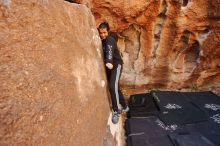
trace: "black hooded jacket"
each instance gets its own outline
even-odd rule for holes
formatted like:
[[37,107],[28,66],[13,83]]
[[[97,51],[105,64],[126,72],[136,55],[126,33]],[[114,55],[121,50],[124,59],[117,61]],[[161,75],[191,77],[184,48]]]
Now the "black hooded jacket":
[[123,62],[119,51],[117,45],[116,41],[112,36],[108,36],[105,40],[102,40],[102,44],[104,55],[105,63],[110,63],[114,65],[117,64],[123,64]]

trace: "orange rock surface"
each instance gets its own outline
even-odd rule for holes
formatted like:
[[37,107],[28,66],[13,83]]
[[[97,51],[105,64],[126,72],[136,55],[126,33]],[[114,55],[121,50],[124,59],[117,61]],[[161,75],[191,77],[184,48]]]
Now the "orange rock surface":
[[85,5],[72,4],[59,0],[4,0],[0,2],[0,83],[0,146],[10,145],[29,146],[33,145],[44,146],[48,145],[55,146],[65,145],[66,146],[97,146],[103,144],[103,137],[105,136],[109,111],[109,105],[107,97],[105,73],[101,54],[101,43],[91,11]]
[[143,86],[149,89],[158,88],[173,89],[190,88],[193,86],[199,87],[210,86],[215,86],[220,87],[220,13],[220,1],[206,0],[189,1],[189,0],[136,0],[123,1],[101,0],[91,0],[91,9],[96,19],[97,25],[103,21],[109,21],[112,31],[118,33],[119,39],[118,44],[123,56],[124,63],[124,70],[122,76],[121,84],[127,86]]
[[[101,42],[96,28],[101,21],[109,21],[112,31],[118,34],[118,46],[123,55],[124,67],[121,83],[124,87],[133,87],[124,94],[131,92],[137,93],[143,89],[156,89],[160,88],[172,90],[186,88],[215,87],[216,92],[220,89],[220,0],[129,0],[125,1],[107,0],[72,0],[73,3],[61,0],[0,0],[0,102],[0,145],[42,145],[99,146],[105,144],[116,145],[117,141],[111,133],[115,133],[107,123],[109,112],[109,102],[107,98],[105,71],[103,64]],[[108,131],[106,135],[106,126]]]

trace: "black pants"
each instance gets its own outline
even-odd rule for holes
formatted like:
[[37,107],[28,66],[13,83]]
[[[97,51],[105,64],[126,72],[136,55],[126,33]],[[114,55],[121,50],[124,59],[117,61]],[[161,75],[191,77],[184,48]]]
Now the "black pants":
[[121,74],[122,70],[122,66],[121,64],[117,64],[115,65],[114,65],[113,69],[110,69],[112,70],[106,68],[108,82],[109,84],[109,89],[111,96],[112,104],[112,108],[114,111],[118,111],[119,107],[119,105],[120,103],[122,107],[125,107],[126,105],[124,97],[119,87],[119,81]]

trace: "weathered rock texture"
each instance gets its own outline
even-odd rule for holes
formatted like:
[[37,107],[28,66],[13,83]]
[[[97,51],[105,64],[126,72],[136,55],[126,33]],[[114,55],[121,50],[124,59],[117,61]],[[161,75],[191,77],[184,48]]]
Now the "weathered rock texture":
[[103,21],[109,21],[112,31],[117,32],[119,36],[118,44],[123,54],[124,65],[124,69],[121,82],[123,85],[134,86],[140,86],[148,88],[159,88],[176,89],[192,87],[208,86],[208,85],[220,87],[220,4],[220,0],[198,0],[194,1],[190,0],[133,0],[123,1],[101,0],[92,0],[91,7],[93,13],[96,19],[97,25]]
[[0,82],[0,146],[11,145],[28,146],[32,145],[47,146],[101,146],[106,132],[107,123],[109,112],[109,105],[107,97],[105,74],[102,58],[101,47],[101,43],[91,11],[85,5],[73,4],[59,0],[0,0]]

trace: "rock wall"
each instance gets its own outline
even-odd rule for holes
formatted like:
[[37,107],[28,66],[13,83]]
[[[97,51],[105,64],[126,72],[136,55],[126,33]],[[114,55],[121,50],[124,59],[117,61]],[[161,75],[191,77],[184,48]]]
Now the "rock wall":
[[102,145],[106,130],[109,111],[109,105],[107,97],[105,73],[102,60],[101,43],[95,24],[94,18],[91,12],[86,6],[67,2],[62,0],[0,0],[0,93],[0,146],[13,145],[17,145],[62,146],[87,146],[89,145],[98,146]]
[[122,76],[121,84],[133,87],[144,87],[149,89],[156,88],[176,89],[196,87],[213,86],[220,87],[220,40],[219,42],[220,34],[219,32],[220,28],[220,1],[206,0],[146,0],[134,0],[122,1],[100,0],[91,0],[91,9],[96,19],[97,25],[103,21],[109,21],[112,31],[118,33],[119,39],[118,44],[123,56],[124,63],[124,70]]
[[[105,73],[103,66],[101,44],[96,27],[101,22],[105,20],[110,23],[112,31],[117,32],[119,37],[118,43],[125,63],[121,81],[122,85],[135,87],[177,89],[201,86],[219,86],[220,77],[220,0],[214,0],[135,0],[122,1],[100,0],[31,0],[27,1],[21,0],[0,0],[0,102],[0,145],[45,145],[95,146],[116,144],[111,134],[116,132],[107,125],[109,110],[109,103],[107,97]],[[105,137],[107,126],[110,134]]]

